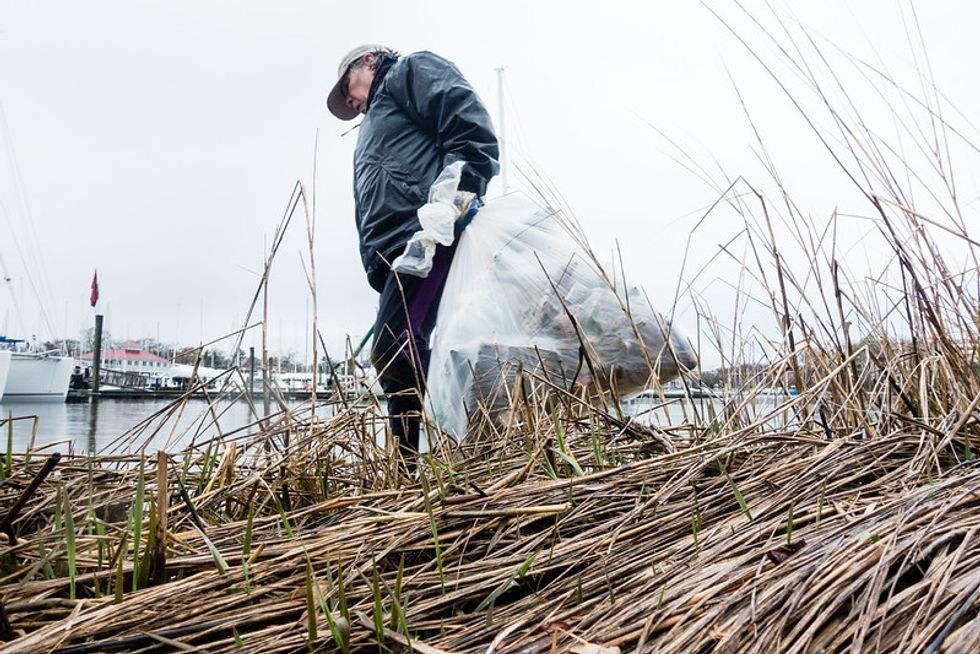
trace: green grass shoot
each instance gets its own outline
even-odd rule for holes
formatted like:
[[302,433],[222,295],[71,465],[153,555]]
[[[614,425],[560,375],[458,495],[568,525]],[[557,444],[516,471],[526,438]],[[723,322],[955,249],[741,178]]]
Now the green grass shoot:
[[280,520],[289,538],[294,538],[294,533],[291,526],[287,516],[281,506],[279,506],[278,509]]
[[314,583],[312,565],[307,554],[306,560],[305,577],[306,603],[307,613],[307,633],[308,639],[311,644],[316,642],[317,638],[317,630],[316,607],[314,600]]
[[343,654],[348,654],[349,650],[348,642],[334,618],[326,600],[317,585],[314,588],[320,608],[324,616],[334,642],[338,649]]
[[572,469],[576,476],[584,476],[585,473],[577,461],[571,453],[563,451],[559,449],[552,448],[552,451],[562,458],[570,467]]
[[8,411],[7,430],[7,440],[6,449],[3,472],[3,479],[9,478],[12,465],[13,443],[13,421],[12,412]]
[[76,600],[76,550],[75,529],[69,494],[63,482],[60,486],[60,493],[64,508],[63,510],[65,538],[67,553],[69,584],[69,599]]
[[139,569],[140,557],[139,553],[142,536],[142,526],[144,507],[145,479],[144,475],[145,471],[145,457],[141,455],[137,481],[136,493],[131,512],[131,523],[133,534],[133,561],[132,590],[135,591],[139,589]]
[[720,460],[716,460],[719,470],[727,479],[732,489],[737,502],[739,506],[750,522],[753,519],[747,502],[737,486],[734,480]]
[[341,560],[337,560],[337,576],[338,610],[343,617],[349,621],[350,619],[350,614],[347,602],[346,595],[343,567]]
[[441,593],[446,594],[444,572],[440,545],[437,527],[431,503],[429,497],[429,486],[424,474],[420,476],[423,487],[423,493],[424,507],[429,519],[430,527],[434,542],[435,555],[440,582]]
[[602,454],[602,445],[600,429],[598,418],[596,417],[593,421],[593,428],[591,432],[591,441],[594,463],[597,470],[601,470],[604,466],[604,458]]
[[243,548],[242,553],[243,557],[247,559],[251,552],[252,538],[254,518],[254,504],[250,504],[246,522],[245,532],[243,539]]
[[372,554],[372,578],[371,582],[373,597],[373,616],[379,654],[384,654],[384,613],[380,588],[380,580],[377,566]]
[[395,587],[392,596],[393,599],[390,623],[390,628],[397,629],[399,625],[398,612],[400,608],[400,600],[401,588],[403,580],[404,566],[405,558],[403,553],[400,559],[395,582]]
[[537,550],[528,556],[528,557],[518,570],[517,575],[517,579],[520,580],[524,578],[524,577],[530,569],[538,555],[540,554],[541,550]]
[[123,601],[124,585],[123,566],[127,545],[127,535],[125,532],[121,538],[116,557],[116,571],[114,587],[114,595],[115,603],[118,604]]
[[794,505],[793,500],[790,500],[788,512],[788,516],[786,528],[786,534],[787,544],[792,544],[792,534],[794,526]]
[[700,508],[696,506],[692,512],[692,530],[694,547],[697,552],[700,548],[698,539],[702,524],[702,520]]

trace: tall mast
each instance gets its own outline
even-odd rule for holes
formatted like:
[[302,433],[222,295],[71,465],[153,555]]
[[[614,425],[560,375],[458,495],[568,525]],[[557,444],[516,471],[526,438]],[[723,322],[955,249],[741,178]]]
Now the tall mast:
[[506,140],[505,131],[504,88],[504,67],[497,67],[498,98],[498,118],[499,126],[498,139],[500,151],[500,159],[501,195],[506,194],[508,190],[507,171]]

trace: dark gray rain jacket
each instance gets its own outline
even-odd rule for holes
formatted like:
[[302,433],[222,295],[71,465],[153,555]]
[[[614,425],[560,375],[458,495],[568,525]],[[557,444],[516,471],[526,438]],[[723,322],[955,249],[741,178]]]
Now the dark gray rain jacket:
[[354,158],[354,189],[361,258],[371,286],[381,292],[392,261],[402,252],[410,236],[421,228],[415,211],[427,202],[429,188],[445,166],[459,160],[465,161],[459,189],[484,196],[488,182],[498,172],[499,145],[488,114],[476,93],[452,63],[430,52],[418,52],[401,58],[390,67],[382,80],[373,84],[367,111],[361,123]]

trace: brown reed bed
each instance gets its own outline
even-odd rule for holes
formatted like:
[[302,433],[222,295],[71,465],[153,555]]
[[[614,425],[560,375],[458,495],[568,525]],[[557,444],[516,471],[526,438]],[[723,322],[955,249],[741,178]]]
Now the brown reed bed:
[[[46,480],[17,524],[17,544],[4,546],[3,602],[13,636],[7,651],[237,651],[298,651],[309,648],[333,651],[336,632],[351,651],[399,648],[407,639],[424,651],[525,651],[569,650],[582,643],[652,651],[929,651],[969,651],[978,641],[980,470],[961,458],[976,434],[898,428],[870,436],[861,429],[827,439],[822,426],[770,432],[751,424],[726,434],[682,424],[666,434],[678,441],[681,430],[690,445],[666,453],[643,426],[602,422],[581,404],[536,417],[530,431],[517,430],[487,458],[440,453],[427,460],[420,483],[395,479],[382,449],[347,452],[361,425],[357,408],[310,427],[300,421],[289,452],[266,447],[261,434],[243,443],[233,459],[216,453],[139,459],[74,457],[60,464],[61,478]],[[12,457],[8,480],[25,480],[44,463]],[[140,500],[147,506],[138,535],[133,527]],[[165,526],[155,509],[166,495]]]
[[[424,458],[419,480],[404,479],[376,435],[383,416],[377,404],[341,407],[330,417],[288,412],[242,433],[202,442],[170,455],[108,455],[66,458],[42,483],[11,527],[17,540],[4,543],[1,588],[10,651],[289,651],[312,650],[525,651],[600,651],[596,647],[649,651],[969,651],[979,643],[980,472],[976,466],[978,381],[970,346],[948,351],[948,338],[919,338],[916,365],[908,342],[837,350],[809,345],[799,350],[801,393],[779,403],[764,402],[753,390],[725,389],[728,399],[682,423],[650,426],[618,418],[559,388],[548,403],[517,394],[510,421],[490,452],[447,446]],[[10,455],[4,462],[3,507],[9,508],[46,461],[42,455]],[[753,387],[769,386],[788,375],[786,361]]]
[[[492,447],[435,441],[414,478],[405,477],[383,437],[384,407],[375,402],[340,403],[329,414],[281,406],[248,426],[159,455],[140,450],[184,410],[179,402],[126,436],[137,448],[65,458],[32,490],[47,457],[43,452],[8,453],[1,463],[0,507],[7,516],[22,496],[26,498],[0,543],[0,634],[8,652],[322,651],[519,652],[971,652],[980,649],[980,341],[976,246],[954,193],[938,213],[915,208],[877,134],[832,108],[811,68],[796,60],[806,43],[781,50],[833,113],[838,139],[823,142],[867,199],[875,246],[893,254],[887,266],[871,277],[851,275],[834,236],[839,215],[820,222],[802,215],[777,181],[777,203],[742,179],[718,185],[718,200],[708,213],[726,210],[743,224],[743,279],[733,295],[736,313],[750,300],[767,305],[778,331],[767,338],[741,333],[694,296],[705,338],[700,349],[716,348],[728,372],[712,401],[685,398],[681,420],[655,407],[648,422],[622,414],[613,389],[601,389],[609,404],[529,374],[513,390],[506,420],[493,423]],[[742,376],[749,343],[762,344],[767,367]],[[934,147],[936,188],[947,188],[948,149]],[[941,113],[926,102],[924,110],[941,139],[953,138]],[[774,401],[763,390],[792,387],[797,392]],[[546,194],[548,184],[536,175],[530,181]]]

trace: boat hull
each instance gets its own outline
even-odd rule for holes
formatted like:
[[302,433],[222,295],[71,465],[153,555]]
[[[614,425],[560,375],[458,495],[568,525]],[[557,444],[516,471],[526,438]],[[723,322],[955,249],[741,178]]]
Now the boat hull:
[[9,351],[0,350],[0,400],[3,400],[3,394],[9,373],[12,353]]
[[9,371],[1,399],[5,402],[20,401],[35,401],[39,400],[64,401],[67,394],[69,384],[75,361],[71,357],[43,356],[13,352],[10,361]]

